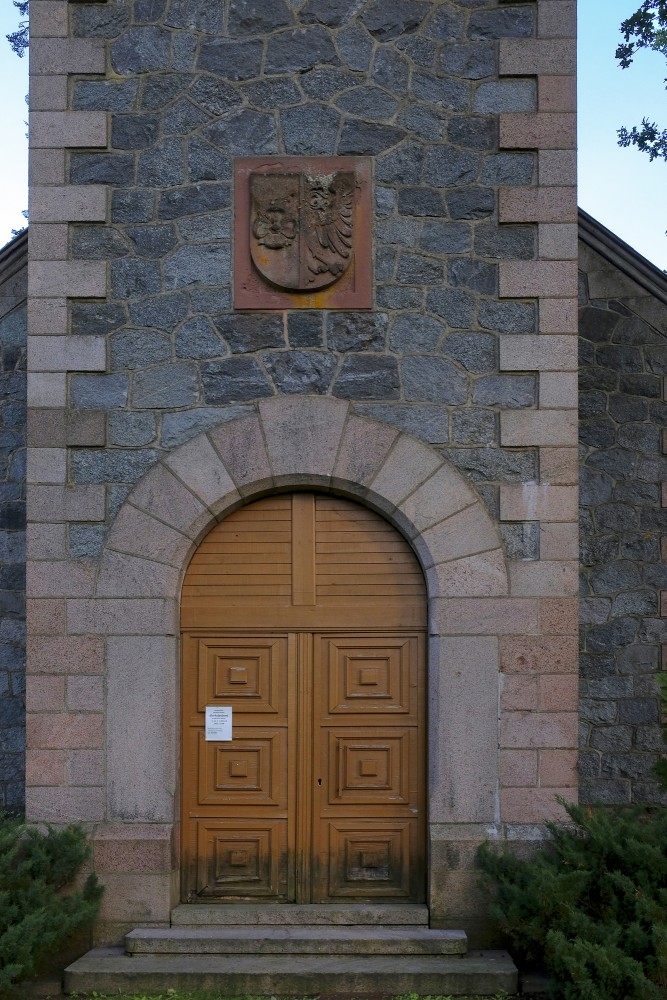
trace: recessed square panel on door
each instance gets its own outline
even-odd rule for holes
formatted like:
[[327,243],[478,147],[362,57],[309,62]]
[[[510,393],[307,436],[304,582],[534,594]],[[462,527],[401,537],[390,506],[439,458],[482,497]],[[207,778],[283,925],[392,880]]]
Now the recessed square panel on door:
[[278,899],[285,896],[287,889],[287,821],[230,820],[220,821],[200,820],[198,826],[198,897],[258,897]]
[[232,742],[206,742],[203,731],[199,733],[199,789],[198,800],[200,805],[233,806],[245,808],[259,806],[287,809],[287,789],[283,774],[287,751],[287,732],[286,728],[273,730],[244,729],[236,727]]
[[326,774],[326,787],[322,803],[322,813],[348,806],[391,806],[394,811],[402,807],[406,810],[418,803],[417,777],[416,770],[409,765],[418,758],[416,743],[418,735],[414,729],[382,728],[378,734],[361,735],[358,729],[341,729],[333,726],[328,733],[328,766]]
[[287,640],[283,637],[260,637],[245,639],[237,637],[223,638],[201,637],[199,642],[198,671],[198,710],[202,713],[207,705],[232,705],[234,714],[253,715],[272,715],[272,721],[277,723],[286,721],[287,663]]
[[341,897],[379,897],[408,898],[414,892],[417,879],[412,856],[414,849],[413,841],[418,824],[413,820],[379,821],[331,820],[328,825],[329,835],[329,875],[328,896],[332,898]]
[[[328,678],[326,689],[322,685],[322,694],[326,699],[326,704],[322,705],[322,722],[340,723],[343,717],[356,716],[402,716],[401,721],[412,721],[416,719],[418,698],[417,679],[417,641],[415,637],[337,637],[323,636],[320,640],[318,663],[316,658],[316,670],[324,670]],[[389,717],[384,724],[392,722]]]

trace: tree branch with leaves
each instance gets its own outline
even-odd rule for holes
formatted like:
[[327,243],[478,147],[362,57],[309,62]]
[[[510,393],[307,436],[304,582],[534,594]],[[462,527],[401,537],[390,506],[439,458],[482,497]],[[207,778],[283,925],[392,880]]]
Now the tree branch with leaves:
[[29,0],[13,0],[13,4],[18,10],[21,16],[24,20],[20,20],[18,29],[6,36],[12,49],[19,57],[23,56],[29,45]]
[[[617,47],[615,55],[622,69],[626,69],[631,65],[635,56],[640,49],[648,49],[660,53],[667,59],[667,0],[645,0],[634,14],[620,24],[624,41]],[[640,127],[634,126],[629,130],[625,125],[618,130],[618,145],[622,147],[636,146],[639,150],[648,153],[650,161],[659,158],[667,160],[667,130],[662,129],[655,123],[644,117]]]

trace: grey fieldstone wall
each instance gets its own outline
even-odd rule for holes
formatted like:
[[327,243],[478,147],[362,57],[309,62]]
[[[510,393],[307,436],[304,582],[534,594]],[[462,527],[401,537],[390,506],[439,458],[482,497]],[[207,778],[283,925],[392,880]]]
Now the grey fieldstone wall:
[[27,237],[25,233],[0,252],[0,810],[22,814],[24,803],[25,709],[25,517],[26,333]]
[[[356,410],[411,432],[435,446],[476,484],[495,517],[499,483],[537,480],[537,448],[499,446],[499,411],[537,406],[536,374],[498,374],[497,334],[537,332],[534,300],[498,300],[498,261],[536,258],[536,225],[498,225],[497,186],[530,184],[536,172],[536,153],[498,151],[498,112],[536,110],[536,78],[497,78],[497,39],[533,37],[537,10],[533,4],[500,5],[492,0],[303,0],[127,0],[113,4],[69,7],[75,36],[108,38],[113,79],[75,79],[70,83],[72,109],[111,111],[110,149],[69,154],[70,183],[110,185],[111,224],[70,226],[70,257],[110,261],[109,300],[71,303],[71,334],[108,337],[108,373],[70,375],[69,404],[88,420],[87,446],[70,449],[69,480],[74,484],[107,484],[107,520],[159,455],[213,424],[232,418],[255,400],[275,394],[318,393],[354,401]],[[375,245],[376,308],[371,312],[233,313],[230,292],[231,177],[233,156],[283,154],[374,156],[376,206]],[[508,524],[502,528],[510,557],[539,558],[536,522]],[[96,556],[104,539],[103,524],[70,525],[69,554],[81,558]]]
[[580,243],[581,292],[580,297],[581,566],[581,799],[585,802],[601,801],[608,804],[664,801],[649,771],[663,748],[657,673],[666,668],[667,618],[661,617],[660,598],[667,585],[663,532],[667,532],[667,514],[661,494],[667,479],[667,459],[663,453],[664,429],[667,425],[667,406],[664,390],[667,367],[667,309],[596,252]]

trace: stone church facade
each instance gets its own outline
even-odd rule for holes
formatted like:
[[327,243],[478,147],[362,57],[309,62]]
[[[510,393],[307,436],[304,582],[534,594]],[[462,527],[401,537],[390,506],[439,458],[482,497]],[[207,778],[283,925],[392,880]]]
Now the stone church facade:
[[[5,564],[1,678],[7,678],[5,805],[19,804],[21,795],[21,408],[24,319],[27,316],[26,817],[35,822],[82,822],[91,830],[93,866],[106,886],[97,939],[115,943],[131,926],[166,926],[183,895],[184,850],[181,796],[191,759],[181,750],[181,587],[191,559],[227,519],[271,496],[341,498],[406,539],[422,570],[429,616],[412,629],[425,637],[424,676],[428,707],[419,735],[427,763],[416,771],[424,833],[416,848],[424,867],[423,886],[411,894],[393,886],[386,897],[426,902],[431,927],[464,928],[472,940],[485,941],[487,916],[474,871],[475,850],[482,841],[540,842],[545,822],[564,815],[555,797],[584,802],[656,799],[649,768],[659,752],[659,700],[656,692],[665,632],[659,594],[663,590],[665,278],[586,217],[577,218],[575,169],[575,4],[573,0],[125,0],[119,4],[36,0],[31,4],[31,200],[26,314],[22,307],[24,237],[10,245],[1,258],[3,377],[13,395],[2,405],[6,457],[1,543]],[[327,199],[335,194],[346,222],[319,244],[317,272],[330,286],[314,293],[275,271],[275,252],[294,240],[277,195],[253,203],[252,176],[354,176],[351,208],[329,180]],[[397,813],[383,831],[380,813],[358,805],[354,821],[367,837],[359,857],[388,871],[404,847]],[[345,898],[384,898],[375,876],[349,871]],[[578,484],[581,452],[583,555],[582,643],[579,658]],[[240,629],[240,597],[224,605],[218,619],[221,632]],[[294,626],[303,636],[334,627],[313,611],[312,624]],[[379,604],[398,608],[400,584],[377,591]],[[303,712],[288,724],[288,741],[312,724]],[[583,421],[578,420],[578,343],[582,345]],[[348,633],[361,632],[343,581]],[[242,170],[250,173],[250,195],[242,196]],[[242,866],[249,849],[229,853]]]

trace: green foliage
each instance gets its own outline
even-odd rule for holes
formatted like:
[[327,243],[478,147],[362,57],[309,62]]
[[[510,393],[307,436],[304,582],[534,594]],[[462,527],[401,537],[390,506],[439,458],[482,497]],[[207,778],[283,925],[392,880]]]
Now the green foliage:
[[[661,54],[667,58],[667,0],[645,0],[631,17],[622,22],[621,29],[624,41],[617,47],[615,55],[622,69],[630,67],[638,50],[648,48]],[[659,158],[667,160],[667,130],[661,130],[655,122],[651,122],[646,117],[642,119],[641,128],[634,127],[629,130],[624,126],[618,130],[618,145],[624,148],[634,144],[640,151],[648,152],[650,161]]]
[[61,830],[48,829],[47,834],[26,826],[16,819],[0,815],[0,996],[14,984],[37,973],[41,961],[56,950],[72,934],[91,922],[96,915],[102,890],[93,874],[88,877],[82,891],[66,894],[62,890],[72,882],[89,853],[84,831],[80,827],[70,826]]
[[485,844],[479,853],[480,867],[497,891],[491,912],[509,939],[518,960],[543,963],[551,977],[551,996],[557,1000],[659,1000],[667,983],[667,811],[626,807],[614,811],[565,805],[573,825],[564,827],[548,824],[553,841],[531,860],[522,860],[509,853],[498,853]]
[[18,9],[19,13],[25,20],[20,21],[17,31],[9,34],[6,37],[13,51],[20,57],[22,57],[29,44],[29,0],[13,0],[13,5]]
[[[218,990],[212,991],[183,991],[168,988],[164,993],[118,994],[113,994],[114,1000],[266,1000],[266,997],[246,996],[232,996],[222,993]],[[395,996],[392,1000],[455,1000],[453,995],[423,995],[415,993]],[[508,994],[502,991],[491,997],[487,995],[461,996],[456,998],[456,1000],[508,1000]],[[106,1000],[107,995],[93,992],[85,996],[94,1000]],[[273,997],[272,1000],[295,1000],[295,998],[287,998]],[[304,997],[300,1000],[312,1000],[312,997]],[[71,996],[76,997],[76,993]]]

